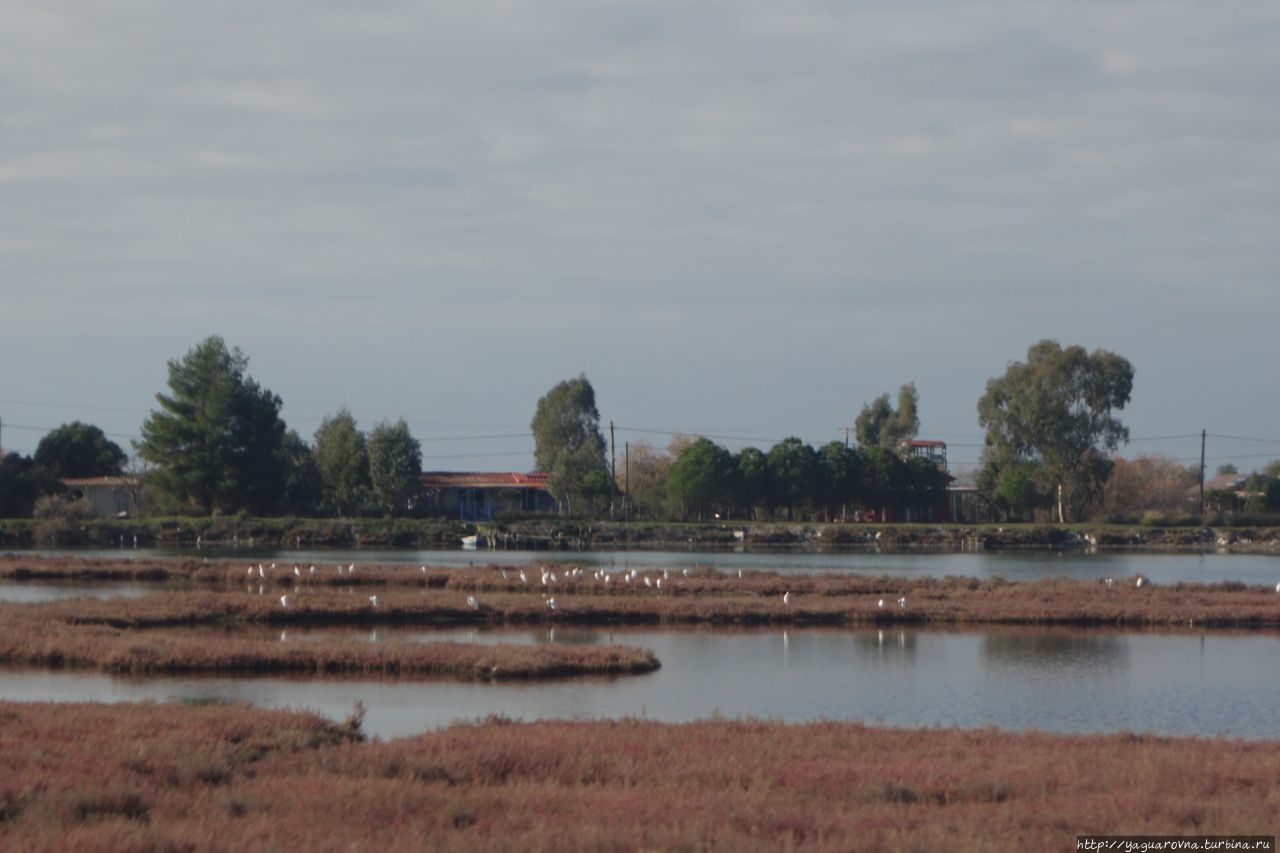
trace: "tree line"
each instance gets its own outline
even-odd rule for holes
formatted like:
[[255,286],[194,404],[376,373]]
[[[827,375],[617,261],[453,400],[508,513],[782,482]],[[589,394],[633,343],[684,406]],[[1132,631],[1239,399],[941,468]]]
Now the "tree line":
[[[662,453],[642,441],[626,447],[622,459],[608,459],[594,389],[585,374],[560,382],[539,399],[530,425],[535,461],[562,513],[578,516],[657,519],[932,520],[941,516],[949,475],[907,443],[919,432],[918,394],[912,382],[899,387],[896,402],[886,393],[863,405],[853,422],[856,443],[833,441],[816,448],[793,436],[764,449],[747,447],[734,452],[703,437],[678,435]],[[420,491],[421,448],[403,419],[381,421],[365,433],[345,406],[324,420],[308,442],[280,419],[281,399],[248,375],[248,357],[213,335],[168,364],[168,380],[133,447],[135,472],[144,475],[151,511],[162,514],[349,515],[429,514],[437,510]],[[975,482],[992,518],[1015,520],[1050,518],[1061,522],[1104,516],[1126,521],[1152,511],[1183,513],[1200,471],[1161,457],[1116,458],[1114,453],[1129,435],[1117,414],[1130,400],[1134,371],[1129,361],[1114,353],[1043,341],[1030,347],[1025,361],[1011,362],[1003,375],[990,379],[976,409],[987,436]],[[0,518],[66,512],[72,501],[59,484],[65,478],[120,475],[130,457],[97,427],[76,421],[47,433],[31,458],[11,453],[0,459]],[[1253,475],[1242,493],[1209,495],[1214,510],[1280,511],[1280,459]]]

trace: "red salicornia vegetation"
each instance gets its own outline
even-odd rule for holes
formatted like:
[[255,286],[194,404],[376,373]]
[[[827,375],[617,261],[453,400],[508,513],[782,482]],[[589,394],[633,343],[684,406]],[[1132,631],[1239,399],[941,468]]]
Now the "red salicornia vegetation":
[[216,849],[350,850],[355,849],[510,850],[931,850],[976,851],[1073,849],[1076,834],[1273,834],[1280,795],[1280,742],[1164,738],[1129,734],[1082,736],[1007,733],[995,730],[881,729],[842,723],[789,724],[716,720],[674,726],[640,721],[515,723],[498,718],[386,743],[361,743],[356,729],[306,715],[233,706],[112,705],[33,705],[0,703],[0,848],[25,850]]

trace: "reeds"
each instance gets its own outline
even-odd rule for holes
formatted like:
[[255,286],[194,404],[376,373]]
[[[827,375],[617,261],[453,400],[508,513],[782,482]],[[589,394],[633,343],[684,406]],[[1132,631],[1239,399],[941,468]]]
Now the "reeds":
[[224,849],[640,850],[921,850],[980,851],[1074,849],[1076,834],[1272,834],[1280,791],[1280,742],[1115,735],[1076,736],[951,729],[883,729],[843,723],[784,724],[750,721],[712,721],[675,725],[635,721],[517,723],[497,718],[387,743],[361,743],[353,729],[312,716],[238,706],[0,704],[0,847],[17,850]]

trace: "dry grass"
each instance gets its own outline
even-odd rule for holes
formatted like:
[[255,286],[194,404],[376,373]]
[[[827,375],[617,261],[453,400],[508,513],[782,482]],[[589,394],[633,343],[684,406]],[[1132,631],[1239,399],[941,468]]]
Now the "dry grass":
[[979,730],[894,730],[839,723],[794,724],[717,721],[672,725],[636,721],[515,723],[493,720],[386,743],[359,743],[350,730],[308,715],[226,706],[0,704],[0,845],[7,849],[556,850],[939,850],[960,851],[1073,849],[1076,833],[1173,834],[1273,833],[1280,800],[1280,743],[1128,736],[1066,736]]

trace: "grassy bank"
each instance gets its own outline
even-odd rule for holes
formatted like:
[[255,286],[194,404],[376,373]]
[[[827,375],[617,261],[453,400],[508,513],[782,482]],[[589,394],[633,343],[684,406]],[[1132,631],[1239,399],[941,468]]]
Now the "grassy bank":
[[361,743],[353,729],[304,714],[258,710],[244,706],[2,704],[0,718],[0,844],[9,849],[514,850],[938,850],[965,851],[1074,849],[1076,834],[1273,834],[1280,796],[1280,743],[1166,738],[1135,735],[1065,736],[985,730],[897,730],[836,723],[796,725],[718,720],[671,726],[640,721],[512,723],[496,719],[387,743]]

